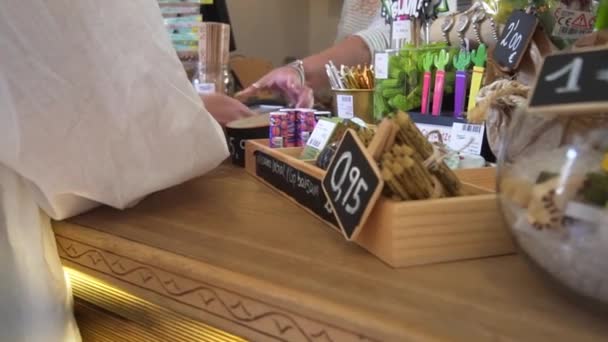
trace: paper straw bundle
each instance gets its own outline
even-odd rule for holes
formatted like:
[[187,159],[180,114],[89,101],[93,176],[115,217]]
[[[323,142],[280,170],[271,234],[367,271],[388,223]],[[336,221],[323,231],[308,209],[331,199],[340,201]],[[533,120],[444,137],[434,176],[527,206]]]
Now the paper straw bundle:
[[230,39],[230,26],[224,23],[210,22],[202,22],[200,28],[199,57],[199,81],[206,83],[210,83],[214,84],[215,91],[225,93],[227,85]]
[[199,54],[199,61],[209,68],[214,69],[218,69],[228,64],[229,60],[230,32],[230,26],[223,23],[209,22],[201,23],[200,33]]

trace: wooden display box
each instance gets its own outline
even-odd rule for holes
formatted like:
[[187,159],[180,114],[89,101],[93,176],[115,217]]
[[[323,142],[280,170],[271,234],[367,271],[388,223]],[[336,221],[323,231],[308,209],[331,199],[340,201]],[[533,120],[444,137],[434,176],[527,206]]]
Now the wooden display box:
[[[354,241],[394,268],[509,254],[514,252],[514,244],[500,213],[496,196],[492,190],[463,182],[464,188],[467,195],[462,197],[400,202],[382,198],[378,201],[361,232]],[[337,223],[328,207],[326,198],[321,188],[321,182],[326,172],[317,167],[310,161],[304,161],[297,158],[302,148],[271,149],[268,145],[268,139],[262,140],[249,140],[246,144],[246,171],[281,193],[327,224],[333,229],[339,231]],[[494,171],[489,167],[487,171],[476,171],[483,176],[485,185]],[[470,179],[473,171],[464,172]]]

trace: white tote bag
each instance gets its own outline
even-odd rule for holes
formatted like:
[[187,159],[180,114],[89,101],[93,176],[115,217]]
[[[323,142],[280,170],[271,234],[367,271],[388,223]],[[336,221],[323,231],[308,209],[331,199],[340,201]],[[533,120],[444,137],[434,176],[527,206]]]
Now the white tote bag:
[[[54,219],[63,219],[102,204],[124,209],[150,193],[169,187],[205,173],[214,168],[229,155],[220,125],[208,113],[188,80],[166,33],[156,0],[77,0],[2,0],[0,4],[0,165],[0,184],[3,194],[0,200],[0,241],[2,252],[0,271],[16,275],[0,287],[0,301],[12,304],[0,306],[0,320],[7,322],[0,332],[2,341],[39,341],[30,334],[38,327],[46,331],[43,341],[59,341],[77,339],[66,306],[69,302],[47,217],[38,213],[38,206]],[[68,314],[54,316],[49,309]]]

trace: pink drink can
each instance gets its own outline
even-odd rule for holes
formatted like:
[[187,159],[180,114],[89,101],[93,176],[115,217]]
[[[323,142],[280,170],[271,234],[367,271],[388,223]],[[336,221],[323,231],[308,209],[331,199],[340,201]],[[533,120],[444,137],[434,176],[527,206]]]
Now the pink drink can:
[[294,109],[284,109],[280,111],[286,115],[286,128],[283,132],[284,142],[284,147],[298,147],[298,132],[297,111]]
[[299,109],[297,113],[298,117],[298,146],[306,146],[307,142],[315,127],[316,123],[315,115],[313,109]]
[[285,133],[288,129],[288,125],[287,114],[282,112],[271,112],[270,115],[269,140],[269,146],[272,148],[281,148],[285,147]]

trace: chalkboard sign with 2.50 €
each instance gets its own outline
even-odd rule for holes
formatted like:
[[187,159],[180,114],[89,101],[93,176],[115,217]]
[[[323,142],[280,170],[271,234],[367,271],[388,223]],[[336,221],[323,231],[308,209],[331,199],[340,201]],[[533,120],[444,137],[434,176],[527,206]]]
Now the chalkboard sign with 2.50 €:
[[349,130],[344,136],[336,152],[323,180],[323,189],[327,196],[344,236],[349,240],[355,239],[361,229],[379,197],[384,183],[375,161],[370,157],[362,143],[357,139],[355,131]]
[[517,10],[512,13],[504,27],[493,54],[493,58],[500,68],[505,71],[512,71],[517,69],[529,46],[538,24],[538,19],[534,14],[530,14],[520,10]]
[[560,114],[576,114],[608,111],[608,48],[601,49],[581,50],[568,53],[563,53],[547,56],[544,61],[529,103],[530,111]]

